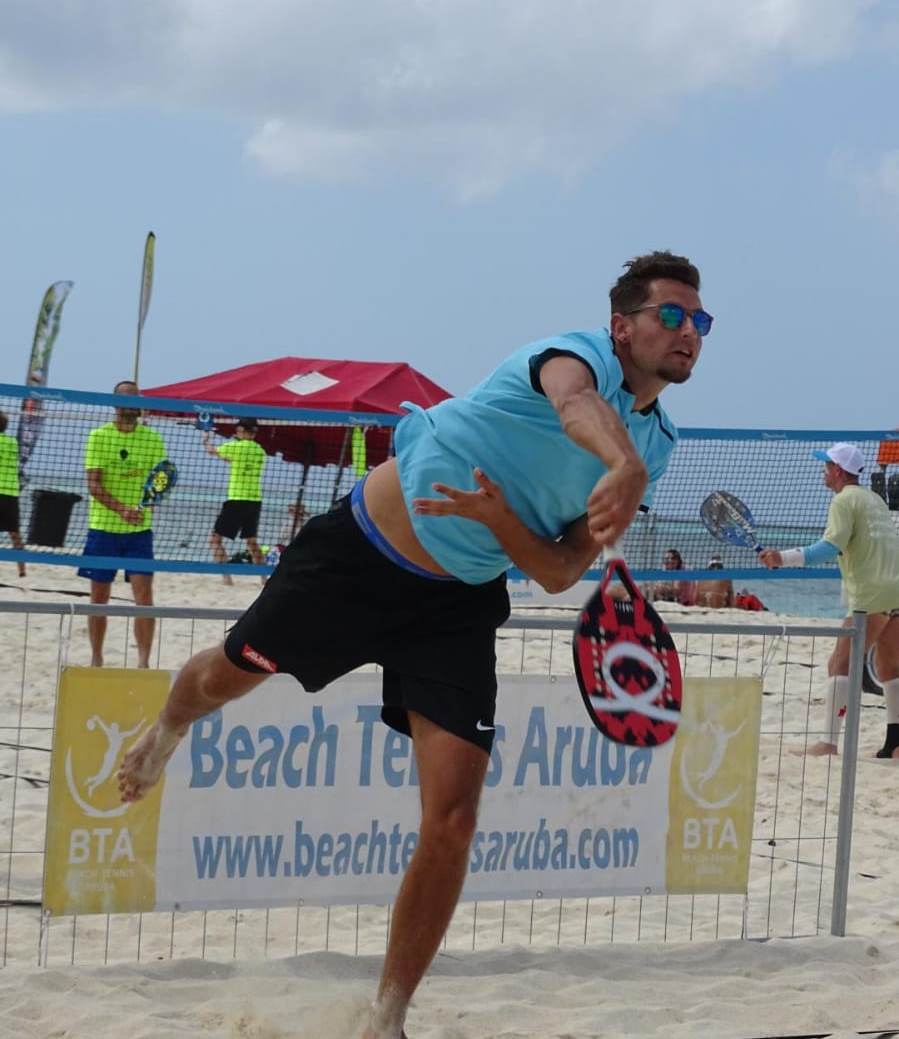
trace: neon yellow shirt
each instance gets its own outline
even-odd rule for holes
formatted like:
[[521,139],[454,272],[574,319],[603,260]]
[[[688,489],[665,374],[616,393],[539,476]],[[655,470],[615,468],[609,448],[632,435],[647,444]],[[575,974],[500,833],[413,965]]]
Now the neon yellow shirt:
[[0,494],[14,496],[18,496],[20,492],[18,469],[18,439],[6,433],[0,435]]
[[229,500],[262,501],[261,481],[263,469],[266,461],[266,452],[254,439],[231,439],[216,449],[218,455],[230,463],[229,482],[227,496]]
[[[132,432],[121,432],[112,422],[90,431],[85,449],[84,470],[100,469],[104,489],[125,506],[134,507],[139,505],[148,475],[153,466],[166,458],[166,451],[162,437],[155,431],[139,424]],[[111,533],[136,533],[151,528],[152,510],[144,509],[143,523],[131,524],[91,496],[88,524],[90,528]]]
[[840,549],[839,565],[842,575],[849,609],[877,613],[899,609],[899,535],[893,525],[886,503],[875,493],[858,485],[849,484],[833,497],[829,510],[827,527],[822,538]]

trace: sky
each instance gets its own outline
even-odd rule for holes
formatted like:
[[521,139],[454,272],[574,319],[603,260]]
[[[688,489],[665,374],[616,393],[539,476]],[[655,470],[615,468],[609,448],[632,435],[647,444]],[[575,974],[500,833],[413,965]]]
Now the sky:
[[690,382],[667,389],[662,402],[678,425],[794,429],[892,429],[899,420],[899,0],[364,0],[0,0],[0,382],[23,382],[40,299],[51,281],[74,280],[50,368],[50,386],[105,391],[133,370],[142,252],[148,230],[157,234],[154,294],[142,336],[140,382],[148,387],[285,355],[408,362],[454,394],[464,393],[521,344],[567,330],[602,327],[608,323],[608,289],[631,256],[662,247],[687,255],[702,269],[702,303],[717,319]]

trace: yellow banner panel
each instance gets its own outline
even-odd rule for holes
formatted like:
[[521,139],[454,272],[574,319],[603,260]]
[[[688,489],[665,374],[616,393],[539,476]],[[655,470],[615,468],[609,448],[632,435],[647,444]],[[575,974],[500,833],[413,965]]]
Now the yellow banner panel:
[[666,889],[670,893],[745,893],[747,889],[756,787],[762,695],[762,684],[759,678],[708,678],[685,679],[681,721],[677,732],[669,782],[669,827],[667,837]]
[[124,754],[154,720],[168,693],[171,680],[170,671],[65,667],[60,679],[51,765],[43,904],[54,915],[150,910],[156,902],[155,868],[160,805],[165,779],[155,786],[145,800],[127,806],[120,801],[116,773]]

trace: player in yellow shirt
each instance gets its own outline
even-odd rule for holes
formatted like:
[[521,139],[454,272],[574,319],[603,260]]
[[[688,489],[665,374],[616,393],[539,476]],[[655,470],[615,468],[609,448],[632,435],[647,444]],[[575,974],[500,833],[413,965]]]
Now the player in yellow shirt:
[[[140,424],[140,408],[116,407],[113,421],[91,431],[86,444],[84,462],[90,498],[87,538],[84,555],[153,559],[152,510],[140,506],[146,480],[152,468],[167,457],[164,442],[159,433]],[[106,604],[109,600],[116,569],[81,567],[78,574],[91,580],[91,603]],[[138,651],[138,667],[148,668],[155,625],[154,618],[135,618],[134,630]],[[153,605],[152,573],[125,569],[125,578],[130,584],[136,605]],[[107,617],[98,615],[87,618],[93,666],[102,666]],[[113,393],[131,396],[140,395],[135,382],[125,380],[116,384]]]
[[[210,544],[215,562],[226,563],[228,558],[222,539],[244,538],[254,564],[263,565],[264,557],[257,539],[258,527],[262,504],[262,475],[267,456],[264,450],[256,441],[258,424],[255,418],[242,418],[237,421],[234,438],[217,447],[212,444],[208,433],[204,434],[204,447],[207,453],[223,460],[230,465],[227,499],[223,504],[210,537]],[[224,574],[223,581],[227,586],[233,583],[230,575]]]
[[[21,551],[24,547],[19,531],[20,522],[19,503],[19,467],[18,442],[16,438],[6,433],[8,418],[4,412],[0,411],[0,531],[7,531],[14,548]],[[18,561],[17,566],[18,577],[26,576],[25,563]]]
[[[855,445],[838,442],[825,451],[816,451],[812,454],[824,462],[824,483],[835,494],[829,508],[827,526],[821,540],[810,546],[783,551],[765,550],[759,558],[770,568],[781,566],[801,566],[837,558],[843,579],[845,597],[850,611],[863,611],[868,613],[866,647],[875,646],[876,669],[883,688],[887,725],[886,740],[876,755],[881,758],[899,758],[899,536],[892,523],[888,508],[880,496],[859,484],[859,476],[864,466],[863,454]],[[849,643],[840,638],[828,664],[830,681],[826,698],[826,738],[810,747],[808,753],[816,756],[836,753],[843,718],[848,702]]]

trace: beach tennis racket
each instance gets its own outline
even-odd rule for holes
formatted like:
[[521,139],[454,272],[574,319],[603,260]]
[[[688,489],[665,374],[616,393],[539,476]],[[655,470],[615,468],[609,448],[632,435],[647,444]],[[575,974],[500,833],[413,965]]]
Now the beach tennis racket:
[[[598,587],[584,607],[579,617],[573,642],[575,672],[583,700],[590,718],[603,735],[614,742],[639,747],[651,747],[663,744],[675,735],[680,717],[682,682],[680,663],[673,640],[664,622],[636,586],[624,561],[618,556],[604,557],[605,569]],[[631,597],[629,601],[612,597],[609,593],[610,582],[616,574]]]
[[700,507],[700,516],[705,527],[717,539],[728,544],[750,548],[759,555],[764,549],[757,539],[755,521],[748,507],[738,498],[728,492],[718,490],[708,495]]
[[178,472],[174,463],[169,460],[163,460],[153,467],[148,476],[144,486],[140,507],[145,507],[158,505],[169,495],[176,485],[178,477]]

